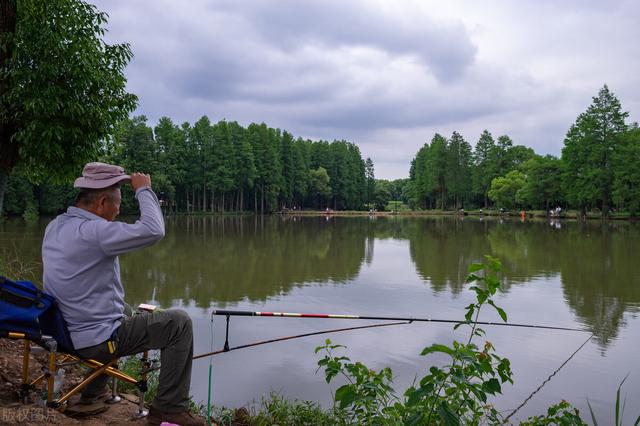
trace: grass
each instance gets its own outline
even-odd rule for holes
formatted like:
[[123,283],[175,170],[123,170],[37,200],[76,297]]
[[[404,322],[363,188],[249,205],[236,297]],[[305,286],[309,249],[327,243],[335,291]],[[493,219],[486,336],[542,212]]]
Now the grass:
[[[627,374],[623,379],[620,384],[618,388],[616,393],[615,414],[615,423],[612,423],[616,426],[623,426],[623,417],[626,406],[626,397],[622,402],[622,408],[621,405],[621,389],[629,374]],[[595,426],[599,425],[592,407],[588,399],[587,398],[587,402],[590,413],[591,419],[594,425]],[[637,426],[640,424],[640,414],[632,425]]]
[[[335,411],[323,409],[317,402],[294,400],[288,400],[274,392],[267,398],[263,398],[259,403],[255,402],[247,408],[232,409],[223,407],[213,409],[212,420],[222,426],[253,426],[284,425],[299,426],[306,425],[329,426],[346,424],[345,420]],[[192,404],[192,412],[206,418],[206,404]]]
[[[124,373],[137,379],[139,379],[142,368],[141,358],[138,356],[128,356],[120,359],[119,366]],[[145,403],[151,403],[157,392],[159,381],[159,370],[154,370],[147,374],[147,383],[148,389],[145,395]],[[120,381],[119,381],[118,386],[119,392],[130,393],[138,393],[139,391],[135,385]],[[150,353],[150,358],[153,358],[153,353]]]

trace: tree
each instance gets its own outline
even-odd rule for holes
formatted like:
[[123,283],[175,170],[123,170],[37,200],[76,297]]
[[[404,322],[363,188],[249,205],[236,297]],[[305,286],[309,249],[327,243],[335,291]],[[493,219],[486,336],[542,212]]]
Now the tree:
[[159,156],[158,165],[170,183],[165,193],[160,193],[161,200],[166,201],[169,208],[178,209],[179,201],[179,194],[185,194],[185,180],[188,170],[187,164],[186,142],[186,134],[167,117],[162,117],[154,128],[155,140],[158,145]]
[[252,148],[247,136],[247,132],[236,121],[229,124],[232,130],[234,142],[236,161],[238,167],[236,173],[236,185],[238,192],[238,197],[236,210],[241,212],[244,208],[244,197],[245,191],[249,191],[253,189],[256,172],[256,168]]
[[640,214],[640,129],[635,126],[623,135],[621,142],[621,147],[616,152],[614,160],[613,200],[620,205],[625,207],[633,215]]
[[471,189],[471,176],[470,172],[471,158],[471,147],[458,132],[454,131],[449,141],[446,152],[446,165],[445,178],[447,191],[452,202],[454,209],[458,209],[464,206],[464,201],[466,200]]
[[581,206],[584,214],[588,206],[600,204],[603,215],[608,216],[609,207],[614,176],[613,163],[614,158],[617,154],[621,137],[627,129],[625,122],[628,113],[622,111],[620,102],[605,85],[593,99],[592,103],[584,113],[580,114],[566,135],[562,152],[562,159],[566,167],[565,172],[565,185],[568,197],[570,201]]
[[[190,156],[192,160],[190,164],[192,169],[191,181],[192,203],[194,208],[198,204],[202,211],[206,210],[207,202],[207,189],[213,178],[212,162],[214,158],[213,147],[214,140],[213,129],[209,118],[205,115],[200,118],[190,129],[188,135]],[[202,194],[198,202],[197,193]]]
[[293,196],[295,205],[300,205],[308,195],[309,185],[309,157],[305,142],[299,137],[294,143],[292,153],[293,151],[294,166],[292,178],[293,180]]
[[293,137],[289,132],[284,131],[280,140],[279,153],[280,151],[280,160],[282,167],[282,184],[280,188],[280,197],[282,201],[282,207],[291,207],[293,203],[295,166],[294,150],[293,145]]
[[375,191],[376,189],[376,185],[373,161],[369,157],[365,161],[365,168],[366,190],[366,194],[365,201],[367,204],[371,204],[373,200]]
[[317,169],[310,171],[310,190],[312,195],[317,201],[317,207],[322,208],[322,201],[327,200],[331,196],[332,192],[330,184],[330,179],[326,169],[322,167],[318,167]]
[[[261,214],[275,210],[277,206],[277,196],[279,192],[281,177],[281,165],[278,153],[279,142],[281,135],[279,130],[269,128],[263,123],[261,124],[251,124],[248,128],[248,134],[249,140],[252,146],[256,170],[256,176],[254,182],[254,208],[257,213],[259,209]],[[261,196],[258,202],[258,192]]]
[[517,170],[513,170],[504,176],[496,178],[492,181],[491,188],[488,193],[488,195],[499,207],[507,209],[513,209],[519,204],[518,193],[525,185],[525,177],[523,173]]
[[125,90],[126,80],[122,71],[133,56],[127,44],[108,45],[103,40],[108,15],[98,11],[96,7],[79,0],[2,0],[0,8],[0,122],[0,213],[9,174],[17,165],[27,177],[35,181],[50,178],[62,179],[75,175],[85,162],[96,158],[101,140],[111,134],[117,122],[126,118],[136,105],[136,97]]
[[393,199],[392,190],[392,185],[390,181],[381,179],[375,181],[375,194],[374,196],[375,208],[381,211],[384,211],[388,203]]
[[421,207],[422,208],[427,208],[426,170],[426,161],[430,147],[426,142],[420,149],[411,163],[409,173],[411,183],[407,190],[407,194],[410,198],[410,203],[413,208]]
[[511,171],[513,169],[517,168],[532,158],[537,156],[532,148],[521,145],[516,145],[509,148],[506,155],[507,159],[506,163],[510,169],[505,172]]
[[434,200],[434,204],[436,208],[445,209],[447,192],[446,181],[446,172],[447,164],[446,160],[447,146],[447,140],[441,135],[436,133],[432,139],[431,144],[426,156],[424,167],[425,167],[424,188],[427,194]]
[[218,202],[218,210],[225,211],[225,196],[233,190],[236,182],[235,175],[237,171],[236,157],[233,144],[234,143],[230,125],[226,121],[222,120],[213,126],[213,138],[211,149],[211,156],[210,167],[211,179],[208,186],[211,193],[210,203],[211,207],[211,211],[215,211],[215,197],[216,193],[220,195]]
[[544,208],[547,212],[550,208],[552,203],[560,203],[563,201],[562,190],[562,165],[560,159],[550,155],[542,157],[537,156],[524,163],[521,168],[525,176],[525,184],[518,193],[519,199],[526,205],[536,208]]
[[490,160],[491,154],[495,148],[495,142],[490,132],[485,129],[482,133],[475,147],[473,159],[474,164],[472,176],[473,176],[473,189],[476,194],[484,200],[484,208],[488,207],[488,192],[491,186],[491,182],[495,176],[492,175],[492,171],[490,167]]

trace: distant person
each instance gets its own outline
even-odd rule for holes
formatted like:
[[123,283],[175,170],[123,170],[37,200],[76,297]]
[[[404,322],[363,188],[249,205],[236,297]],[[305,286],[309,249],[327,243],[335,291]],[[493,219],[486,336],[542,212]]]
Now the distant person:
[[[102,163],[90,163],[85,166],[81,177],[75,180],[74,187],[81,189],[76,198],[76,204],[50,222],[46,229],[42,247],[44,289],[55,297],[68,327],[75,349],[80,356],[106,362],[119,357],[154,349],[161,349],[161,368],[157,393],[149,412],[148,424],[157,425],[163,422],[185,425],[203,425],[204,421],[191,415],[189,411],[189,394],[193,348],[192,322],[186,312],[179,310],[144,312],[132,316],[124,300],[124,291],[120,276],[119,255],[150,246],[162,239],[165,233],[164,221],[157,196],[152,189],[150,176],[138,172],[128,176],[121,167]],[[140,208],[140,218],[133,224],[116,221],[121,202],[120,184],[130,182]],[[93,403],[108,392],[106,385],[109,376],[103,375],[84,388],[81,395],[81,403]]]

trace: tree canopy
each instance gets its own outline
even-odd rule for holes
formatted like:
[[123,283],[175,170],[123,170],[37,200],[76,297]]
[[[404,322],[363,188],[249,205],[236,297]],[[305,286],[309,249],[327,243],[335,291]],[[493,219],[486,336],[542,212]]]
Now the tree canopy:
[[0,16],[0,151],[0,213],[8,175],[18,166],[22,175],[34,181],[64,179],[76,174],[83,164],[96,158],[102,140],[110,135],[119,121],[126,118],[136,105],[136,97],[126,91],[123,71],[133,54],[127,44],[108,45],[103,39],[108,15],[98,11],[96,7],[80,0],[3,0]]
[[[640,156],[640,131],[636,123],[628,125],[623,121],[628,115],[605,85],[587,111],[579,116],[568,131],[561,159],[551,155],[538,155],[531,148],[515,144],[507,134],[494,139],[488,129],[483,131],[473,150],[461,133],[454,131],[449,138],[437,133],[419,149],[410,166],[408,179],[387,180],[375,179],[373,160],[363,160],[357,145],[343,140],[313,141],[295,137],[287,131],[253,123],[245,128],[236,122],[219,121],[215,124],[205,115],[193,123],[176,124],[169,117],[162,117],[152,128],[143,115],[120,121],[111,136],[103,140],[98,159],[123,165],[128,170],[150,172],[166,209],[185,212],[214,212],[249,211],[264,213],[288,209],[343,209],[388,208],[390,201],[405,203],[416,209],[466,209],[475,208],[538,209],[549,210],[555,207],[587,209],[598,207],[606,214],[611,207],[636,215],[640,213],[640,176],[637,166]],[[19,169],[10,178],[6,210],[11,214],[53,213],[62,209],[73,195],[69,185],[56,186],[49,182],[34,186],[25,181]],[[123,211],[135,209],[131,197],[124,197]]]
[[615,160],[620,157],[617,153],[621,147],[621,143],[623,136],[627,130],[625,120],[628,116],[628,112],[623,112],[619,101],[609,90],[606,84],[593,99],[593,102],[584,113],[580,114],[569,130],[564,141],[564,147],[562,151],[562,158],[565,165],[566,196],[571,203],[580,207],[584,210],[589,206],[600,205],[603,214],[608,214],[610,204],[614,178]]
[[496,141],[487,129],[482,132],[472,153],[462,136],[455,131],[448,140],[436,133],[429,143],[420,148],[411,164],[409,181],[404,192],[409,203],[418,208],[458,209],[462,207],[481,207],[549,209],[555,204],[584,210],[597,206],[606,216],[612,208],[626,210],[633,214],[640,214],[640,175],[637,166],[640,155],[640,134],[637,124],[628,125],[624,122],[628,115],[612,92],[604,85],[585,112],[579,115],[567,133],[561,158],[537,155],[531,148],[514,144],[509,135],[501,135]]

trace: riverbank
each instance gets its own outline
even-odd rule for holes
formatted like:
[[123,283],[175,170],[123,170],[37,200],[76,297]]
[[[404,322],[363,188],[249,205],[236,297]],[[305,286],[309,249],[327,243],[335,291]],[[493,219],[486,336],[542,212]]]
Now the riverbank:
[[[521,218],[524,211],[525,218],[575,220],[582,220],[581,212],[577,210],[568,210],[553,216],[542,210],[501,211],[497,210],[467,210],[463,211],[443,210],[410,210],[388,211],[346,210],[287,210],[276,211],[274,214],[293,217],[302,216],[329,216],[377,217],[394,216],[441,216],[460,217],[469,216],[481,218],[487,217],[510,218]],[[186,212],[163,211],[165,217],[182,217],[186,216],[201,217],[207,217],[211,216],[222,217],[255,216],[254,212],[243,211],[213,212],[202,212],[198,211]],[[603,218],[601,212],[587,212],[585,220],[628,220],[632,221],[639,220],[640,216],[633,216],[628,212],[619,212],[611,213],[608,218]],[[18,216],[0,217],[0,221],[10,218],[21,218]],[[124,215],[120,218],[135,218],[131,215]],[[37,216],[26,222],[33,222],[38,220]],[[41,218],[48,218],[48,216],[41,216]]]
[[[32,425],[36,426],[59,425],[108,426],[146,426],[146,418],[137,419],[132,416],[138,411],[137,396],[121,392],[122,399],[120,403],[112,405],[100,403],[88,406],[87,414],[80,416],[76,413],[78,396],[72,397],[65,412],[50,408],[45,408],[36,401],[36,391],[30,394],[27,403],[20,401],[18,397],[21,381],[23,341],[0,339],[0,425]],[[331,411],[325,411],[316,403],[305,401],[288,401],[273,393],[269,399],[263,400],[261,405],[248,408],[230,409],[222,408],[216,409],[212,419],[212,425],[242,426],[281,424],[297,424],[332,425],[337,422]],[[30,355],[30,377],[36,377],[46,364],[46,353]],[[81,370],[67,367],[63,389],[67,391],[80,382],[82,377]],[[206,406],[192,404],[192,410],[206,418]]]
[[[36,393],[32,392],[26,404],[18,400],[18,393],[21,382],[23,347],[23,342],[6,339],[0,339],[0,424],[49,425],[78,425],[91,426],[124,425],[134,426],[147,424],[145,419],[133,420],[133,415],[137,410],[137,405],[128,399],[133,399],[131,395],[125,395],[120,403],[108,406],[101,413],[102,407],[94,409],[96,414],[81,418],[74,418],[53,409],[46,409],[36,402]],[[41,371],[46,362],[46,354],[36,354],[30,356],[30,377],[36,377]],[[71,369],[65,374],[64,391],[69,389],[81,381],[81,376],[78,371]],[[77,397],[71,399],[70,405],[77,401]]]
[[[390,211],[381,211],[333,210],[287,210],[278,212],[278,214],[289,216],[457,216],[461,217],[465,216],[486,217],[500,217],[504,218],[511,217],[521,218],[524,214],[524,218],[564,219],[577,220],[581,220],[581,212],[577,210],[569,210],[558,215],[552,216],[547,212],[540,210],[503,211],[497,210],[470,210],[466,211],[438,210],[412,210]],[[611,213],[608,220],[635,220],[639,219],[626,212],[620,213]],[[587,220],[603,220],[602,214],[598,212],[587,212],[586,217]]]

